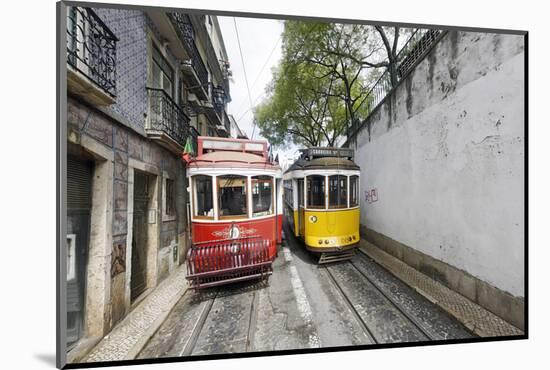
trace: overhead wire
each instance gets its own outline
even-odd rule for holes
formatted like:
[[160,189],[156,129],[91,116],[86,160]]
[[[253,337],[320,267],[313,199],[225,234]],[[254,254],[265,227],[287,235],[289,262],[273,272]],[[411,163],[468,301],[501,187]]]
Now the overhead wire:
[[[251,110],[253,105],[250,90],[250,89],[247,76],[246,69],[244,61],[240,39],[237,26],[236,19],[237,18],[233,17],[234,25],[235,30],[238,43],[238,46],[244,75],[246,84],[250,108]],[[256,124],[254,120],[253,125],[253,129],[251,137],[251,139],[253,139],[255,131]]]
[[[277,39],[275,43],[263,65],[252,84],[251,89],[253,89],[261,76],[265,68],[268,64],[282,37],[282,33]],[[263,93],[262,93],[254,100],[253,104],[255,104],[258,99],[265,94]],[[249,111],[250,111],[250,108],[238,115],[241,117]],[[241,104],[237,110],[235,111],[240,112],[244,104]]]

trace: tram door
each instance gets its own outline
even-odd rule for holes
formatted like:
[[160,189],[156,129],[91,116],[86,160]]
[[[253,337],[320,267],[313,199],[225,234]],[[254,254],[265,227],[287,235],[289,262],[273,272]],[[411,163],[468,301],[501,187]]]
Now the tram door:
[[148,207],[150,194],[149,193],[149,176],[136,170],[134,173],[134,203],[133,226],[132,242],[131,273],[131,281],[130,285],[131,293],[131,301],[134,301],[146,288],[146,270],[148,234]]
[[89,234],[92,199],[92,184],[93,162],[85,161],[69,156],[67,163],[67,238],[66,242],[67,264],[67,344],[70,346],[83,336],[86,280],[86,264],[88,253]]

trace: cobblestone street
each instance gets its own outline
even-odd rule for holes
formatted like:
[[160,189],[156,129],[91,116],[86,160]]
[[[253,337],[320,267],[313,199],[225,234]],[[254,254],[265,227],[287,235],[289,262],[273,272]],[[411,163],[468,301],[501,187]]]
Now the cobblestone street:
[[278,256],[274,263],[273,273],[268,282],[242,282],[196,292],[188,288],[185,278],[185,265],[153,291],[84,358],[85,362],[108,361],[265,351],[394,343],[433,341],[484,337],[520,335],[524,333],[493,314],[385,253],[363,239],[358,253],[351,260],[319,266],[315,256],[305,251],[300,241],[288,235],[278,250]]
[[279,350],[302,348],[348,346],[378,343],[390,343],[463,338],[469,338],[473,335],[461,324],[438,307],[404,284],[364,254],[359,252],[351,261],[332,264],[327,267],[318,266],[314,257],[303,250],[298,241],[290,236],[280,248],[269,283],[245,283],[212,289],[202,293],[186,291],[158,330],[139,354],[137,358],[147,358]]

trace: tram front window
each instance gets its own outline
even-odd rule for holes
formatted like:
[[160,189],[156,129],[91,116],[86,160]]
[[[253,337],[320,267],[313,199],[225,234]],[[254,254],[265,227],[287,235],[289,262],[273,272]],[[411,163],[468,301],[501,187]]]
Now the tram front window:
[[347,208],[347,176],[339,175],[334,175],[329,177],[329,208]]
[[247,183],[247,178],[243,176],[230,175],[218,176],[218,192],[219,218],[247,217],[247,197],[246,193]]
[[203,217],[207,217],[214,218],[213,209],[213,200],[212,179],[210,176],[202,175],[193,176],[195,193],[195,205],[194,216]]
[[307,176],[307,207],[312,208],[325,209],[325,177],[319,175]]
[[354,175],[350,177],[350,207],[355,207],[359,205],[359,200],[358,196],[359,192],[359,176]]
[[252,184],[252,190],[253,212],[253,216],[260,216],[272,214],[273,212],[272,206],[273,202],[273,178],[269,176],[255,176],[251,178]]

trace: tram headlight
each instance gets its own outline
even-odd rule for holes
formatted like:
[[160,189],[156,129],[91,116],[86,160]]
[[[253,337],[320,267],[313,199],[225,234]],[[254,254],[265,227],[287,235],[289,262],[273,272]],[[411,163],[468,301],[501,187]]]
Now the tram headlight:
[[317,217],[315,215],[311,215],[309,218],[309,221],[312,223],[316,223],[317,221]]

